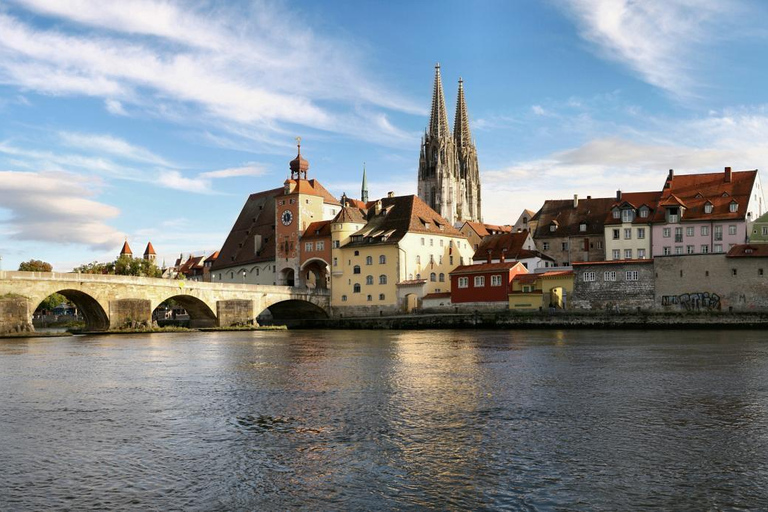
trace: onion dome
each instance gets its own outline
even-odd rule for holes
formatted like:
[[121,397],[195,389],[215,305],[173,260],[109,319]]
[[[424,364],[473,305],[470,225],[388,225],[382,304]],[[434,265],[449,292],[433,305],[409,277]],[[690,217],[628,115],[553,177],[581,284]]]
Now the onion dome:
[[297,136],[297,143],[298,153],[296,158],[290,162],[289,166],[292,174],[292,178],[306,178],[306,173],[309,168],[309,162],[301,156],[300,147],[301,138]]

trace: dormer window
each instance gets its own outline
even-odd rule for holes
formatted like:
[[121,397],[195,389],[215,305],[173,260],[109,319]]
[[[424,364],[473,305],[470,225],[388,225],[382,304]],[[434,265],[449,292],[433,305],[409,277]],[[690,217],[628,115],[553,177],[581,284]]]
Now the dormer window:
[[727,192],[723,192],[722,196],[720,197],[729,197],[729,194]]
[[674,223],[678,222],[679,220],[679,211],[680,211],[678,207],[667,208],[667,222]]
[[552,223],[549,228],[550,230],[550,232],[552,232],[556,231],[557,227],[558,226],[554,223]]
[[649,214],[649,209],[646,207],[642,207],[639,212],[641,218],[647,218]]
[[709,203],[709,202],[704,205],[704,212],[708,214],[712,213],[713,209],[713,207],[712,203]]
[[620,210],[616,209],[614,209],[612,213],[614,219],[619,219],[621,215],[621,214]]
[[738,203],[734,202],[731,202],[729,205],[729,211],[733,213],[738,211]]
[[621,214],[622,222],[632,222],[634,219],[634,211],[630,209],[625,209],[621,211]]
[[701,193],[697,193],[695,197],[695,198],[699,199],[703,198],[703,197]]
[[581,224],[580,222],[579,228],[580,232],[585,232],[587,228],[587,224],[583,222]]

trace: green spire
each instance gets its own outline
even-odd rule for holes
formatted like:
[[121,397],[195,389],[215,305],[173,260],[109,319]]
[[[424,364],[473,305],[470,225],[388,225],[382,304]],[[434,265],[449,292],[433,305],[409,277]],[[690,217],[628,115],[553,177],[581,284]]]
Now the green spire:
[[368,201],[368,190],[366,174],[365,163],[364,161],[363,172],[361,192],[361,198],[362,202],[367,203]]

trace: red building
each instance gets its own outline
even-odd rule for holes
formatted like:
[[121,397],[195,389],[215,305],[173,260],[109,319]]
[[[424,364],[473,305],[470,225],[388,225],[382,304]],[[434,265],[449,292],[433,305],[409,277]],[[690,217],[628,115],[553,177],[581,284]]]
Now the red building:
[[527,269],[519,261],[507,261],[509,262],[489,263],[460,266],[450,273],[451,283],[451,303],[486,302],[507,302],[511,287],[511,283],[516,275],[527,273]]

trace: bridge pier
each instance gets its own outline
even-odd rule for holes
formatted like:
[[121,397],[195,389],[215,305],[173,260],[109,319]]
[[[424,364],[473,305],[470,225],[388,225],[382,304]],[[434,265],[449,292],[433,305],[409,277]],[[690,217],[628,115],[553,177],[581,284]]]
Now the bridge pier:
[[30,322],[32,312],[29,300],[25,297],[13,296],[7,297],[0,297],[0,335],[18,332],[31,332],[35,330]]
[[237,325],[246,325],[255,323],[254,316],[254,300],[244,300],[236,299],[234,300],[221,300],[217,302],[217,323],[219,327],[227,327]]
[[143,299],[120,299],[109,301],[109,329],[118,329],[128,327],[150,327],[152,324],[152,314],[151,301]]

